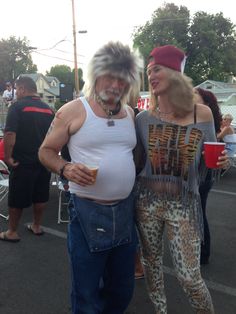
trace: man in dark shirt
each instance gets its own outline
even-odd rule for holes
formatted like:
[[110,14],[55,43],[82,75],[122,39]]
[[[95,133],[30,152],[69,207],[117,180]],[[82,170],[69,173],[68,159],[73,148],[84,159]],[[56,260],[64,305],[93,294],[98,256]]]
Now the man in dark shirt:
[[0,233],[0,240],[14,242],[18,242],[20,238],[17,232],[17,228],[22,214],[23,208],[30,207],[33,203],[33,223],[27,226],[28,230],[35,235],[42,235],[43,231],[40,225],[44,209],[49,196],[50,173],[40,162],[38,158],[38,150],[45,136],[54,117],[54,113],[47,104],[41,101],[37,94],[37,88],[35,83],[31,78],[24,76],[16,80],[16,93],[17,101],[10,107],[8,112],[4,134],[4,144],[5,160],[10,169],[8,207],[9,205],[9,223],[8,230]]

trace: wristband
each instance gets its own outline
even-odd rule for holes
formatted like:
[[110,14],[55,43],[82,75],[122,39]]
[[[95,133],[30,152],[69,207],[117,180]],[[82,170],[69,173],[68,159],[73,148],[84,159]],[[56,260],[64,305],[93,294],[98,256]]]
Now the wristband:
[[59,175],[62,179],[66,179],[64,176],[63,171],[64,173],[65,168],[69,163],[70,165],[70,162],[66,162],[60,169],[59,171]]

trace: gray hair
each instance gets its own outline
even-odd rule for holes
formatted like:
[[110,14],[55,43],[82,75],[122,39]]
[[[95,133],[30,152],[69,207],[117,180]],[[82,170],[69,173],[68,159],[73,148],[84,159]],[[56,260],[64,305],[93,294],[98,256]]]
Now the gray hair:
[[121,101],[125,99],[126,100],[129,93],[130,89],[135,87],[139,84],[140,80],[138,68],[138,63],[137,59],[128,46],[123,44],[119,42],[109,42],[109,43],[100,48],[95,54],[90,62],[88,69],[88,80],[85,86],[84,93],[87,98],[95,96],[95,87],[97,78],[101,76],[106,74],[110,74],[116,76],[125,80],[129,84],[123,95]]

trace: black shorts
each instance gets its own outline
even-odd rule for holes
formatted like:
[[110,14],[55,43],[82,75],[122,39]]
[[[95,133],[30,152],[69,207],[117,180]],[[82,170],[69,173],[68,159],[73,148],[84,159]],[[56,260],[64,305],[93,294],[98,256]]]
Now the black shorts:
[[46,170],[43,166],[39,165],[35,166],[35,165],[31,166],[19,165],[17,168],[11,169],[9,177],[9,187],[8,202],[8,206],[12,208],[25,208],[30,206],[34,203],[44,203],[48,201],[49,197],[50,181],[51,173]]

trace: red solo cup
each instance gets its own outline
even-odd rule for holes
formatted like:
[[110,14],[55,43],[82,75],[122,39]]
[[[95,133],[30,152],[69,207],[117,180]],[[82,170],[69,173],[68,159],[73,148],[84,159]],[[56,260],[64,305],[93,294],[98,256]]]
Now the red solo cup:
[[204,142],[204,154],[206,166],[209,168],[218,168],[217,164],[218,160],[218,157],[222,155],[222,151],[224,151],[225,147],[225,143],[215,142]]

